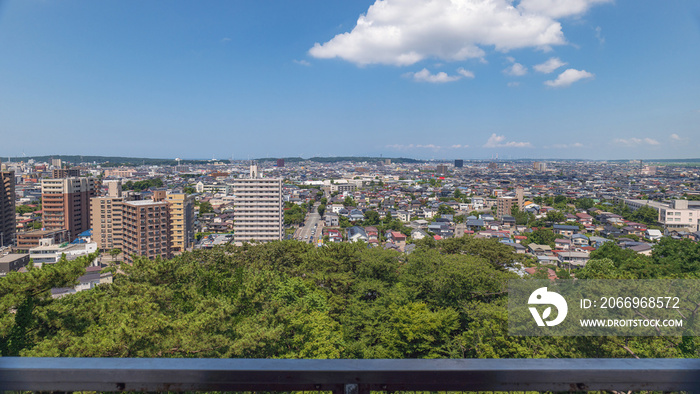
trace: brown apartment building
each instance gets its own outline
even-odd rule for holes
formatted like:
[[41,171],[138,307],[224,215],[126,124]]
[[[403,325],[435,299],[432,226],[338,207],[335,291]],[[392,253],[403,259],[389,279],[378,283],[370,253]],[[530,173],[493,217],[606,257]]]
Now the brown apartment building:
[[79,234],[90,228],[90,200],[95,194],[95,184],[92,178],[71,177],[60,179],[42,179],[42,218],[44,230],[53,230],[64,229],[69,231],[69,239],[75,238]]
[[16,232],[15,205],[15,188],[14,171],[3,171],[0,166],[0,247],[13,245]]
[[110,193],[104,197],[93,198],[91,202],[93,234],[93,238],[100,250],[121,249],[125,262],[133,262],[133,255],[142,256],[152,259],[158,258],[172,258],[173,244],[171,203],[165,201],[166,195],[164,190],[155,191],[152,200],[128,201],[122,196],[117,184],[113,189],[110,184]]
[[515,196],[497,196],[497,217],[502,218],[507,215],[511,215],[514,206],[521,210],[523,209],[524,196],[524,192],[523,188],[519,187],[515,189]]

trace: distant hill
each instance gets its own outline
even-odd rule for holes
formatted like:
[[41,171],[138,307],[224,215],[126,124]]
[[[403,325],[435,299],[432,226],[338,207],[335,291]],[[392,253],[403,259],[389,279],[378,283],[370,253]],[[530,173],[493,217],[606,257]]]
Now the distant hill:
[[[139,158],[127,157],[92,156],[73,155],[49,155],[45,156],[13,157],[9,159],[14,162],[25,161],[32,159],[38,162],[49,162],[53,159],[60,159],[64,162],[73,164],[86,163],[97,163],[106,166],[118,166],[122,165],[126,166],[149,165],[177,165],[176,160],[172,159]],[[210,162],[206,160],[181,160],[180,164],[201,164]]]
[[[418,163],[425,162],[425,160],[420,160],[409,158],[369,157],[357,157],[352,156],[348,157],[312,157],[308,159],[304,159],[300,157],[288,157],[282,158],[287,163],[306,161],[310,161],[322,163],[328,163],[343,162],[347,161],[352,162],[366,162],[373,163],[383,161],[387,159],[390,159],[392,163]],[[256,161],[275,161],[279,158],[260,158]]]

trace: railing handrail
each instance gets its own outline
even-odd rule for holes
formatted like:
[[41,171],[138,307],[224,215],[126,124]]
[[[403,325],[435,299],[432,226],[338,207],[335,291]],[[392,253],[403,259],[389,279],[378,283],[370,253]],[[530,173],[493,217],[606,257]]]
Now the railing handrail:
[[338,392],[399,391],[550,391],[623,390],[690,391],[700,388],[700,360],[696,359],[459,359],[343,360],[241,359],[85,358],[33,358],[8,357],[0,359],[0,390],[55,391],[244,391],[258,390],[271,391],[320,390]]

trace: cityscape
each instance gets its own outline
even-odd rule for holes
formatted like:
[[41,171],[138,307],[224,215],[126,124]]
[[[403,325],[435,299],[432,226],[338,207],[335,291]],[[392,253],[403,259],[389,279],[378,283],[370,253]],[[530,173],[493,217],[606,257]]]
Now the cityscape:
[[337,394],[536,391],[691,392],[700,389],[700,21],[700,1],[520,0],[194,1],[88,1],[0,0],[0,289],[0,392],[321,392]]
[[[94,264],[101,269],[114,262],[132,263],[136,257],[168,259],[188,251],[219,246],[294,240],[320,247],[343,242],[364,242],[369,246],[411,253],[419,240],[470,237],[495,240],[530,258],[530,263],[547,268],[549,277],[566,276],[585,266],[592,252],[608,242],[650,257],[656,243],[665,237],[700,242],[700,170],[694,162],[684,164],[645,163],[641,160],[612,162],[584,161],[464,161],[440,162],[385,158],[306,160],[284,158],[253,161],[206,161],[190,163],[177,159],[170,165],[112,166],[108,163],[68,163],[57,157],[49,162],[25,161],[2,162],[2,276],[11,271],[24,271],[31,260],[34,267],[58,263],[63,255],[70,259],[96,252],[102,253]],[[70,293],[111,279],[90,274]],[[537,268],[520,265],[521,272],[536,273]]]

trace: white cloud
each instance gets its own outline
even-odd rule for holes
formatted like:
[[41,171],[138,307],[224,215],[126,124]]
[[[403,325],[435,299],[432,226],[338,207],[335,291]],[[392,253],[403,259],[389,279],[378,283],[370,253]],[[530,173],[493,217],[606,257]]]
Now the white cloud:
[[527,74],[527,67],[526,67],[519,63],[514,63],[509,67],[503,70],[503,73],[507,75],[514,76],[522,76]]
[[613,140],[614,144],[632,147],[643,145],[647,145],[656,146],[661,144],[657,140],[647,137],[642,139],[633,137],[632,138],[626,139],[618,138]]
[[339,34],[324,43],[316,43],[309,51],[310,55],[317,58],[339,58],[359,65],[382,64],[403,66],[414,64],[424,59],[434,58],[446,61],[455,61],[473,58],[483,59],[485,53],[482,47],[494,48],[502,52],[524,48],[549,49],[553,46],[566,44],[561,23],[555,18],[582,14],[593,4],[608,0],[524,0],[515,8],[511,0],[377,0],[358,20],[352,31]]
[[527,13],[532,13],[544,15],[554,18],[577,16],[584,14],[592,5],[611,2],[613,0],[522,0],[517,7],[520,10]]
[[444,149],[458,149],[467,148],[470,146],[466,144],[454,144],[448,147],[444,147],[439,145],[433,144],[392,144],[385,147],[398,150],[424,149],[428,149],[436,151]]
[[489,138],[484,147],[489,148],[497,148],[502,147],[515,148],[519,148],[532,147],[532,144],[529,142],[524,142],[506,141],[506,137],[502,135],[498,136],[495,132]]
[[584,70],[568,69],[563,72],[554,80],[549,80],[544,82],[545,85],[552,87],[567,87],[576,82],[582,79],[594,78],[594,74],[591,73]]
[[508,82],[507,85],[509,87],[516,87],[520,86],[520,82],[516,82],[515,81],[511,82]]
[[558,57],[554,57],[549,59],[545,62],[532,67],[538,72],[548,74],[552,72],[558,68],[568,64],[568,63],[561,61]]
[[223,38],[219,41],[222,43],[227,43],[231,41],[231,38],[226,37],[224,38]]
[[401,144],[392,144],[390,145],[386,145],[387,148],[397,149],[397,150],[420,149],[429,149],[438,150],[442,149],[442,147],[438,145],[432,144],[407,144],[409,145]]
[[463,68],[459,68],[458,70],[457,68],[457,73],[467,78],[473,78],[475,77],[474,73],[470,71]]
[[420,71],[413,73],[410,72],[403,75],[412,79],[419,82],[440,83],[452,82],[461,79],[461,76],[455,75],[451,76],[444,72],[439,72],[435,74],[431,74],[430,71],[425,68]]
[[309,66],[311,65],[308,61],[301,59],[303,60],[293,60],[294,63],[305,66]]
[[585,145],[579,142],[573,142],[575,143],[565,144],[554,144],[550,147],[556,149],[564,149],[577,148],[581,148]]
[[595,29],[595,36],[598,40],[601,45],[605,43],[605,39],[602,35],[602,28],[599,26],[598,25]]
[[682,139],[678,134],[674,133],[670,135],[670,138],[674,141],[682,141]]

